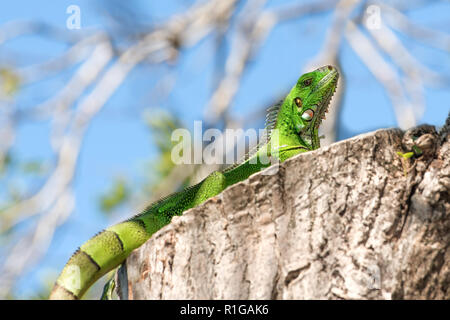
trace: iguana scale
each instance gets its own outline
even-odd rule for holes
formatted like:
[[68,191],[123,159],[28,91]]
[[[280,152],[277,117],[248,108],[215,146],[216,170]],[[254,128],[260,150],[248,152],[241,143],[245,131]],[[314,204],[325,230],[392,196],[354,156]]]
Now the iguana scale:
[[335,67],[325,66],[308,73],[302,75],[283,101],[268,110],[266,128],[266,139],[258,145],[254,152],[248,153],[243,161],[222,171],[216,171],[212,173],[199,183],[184,190],[173,194],[150,205],[142,212],[127,220],[112,226],[99,233],[85,243],[72,255],[56,281],[50,295],[50,299],[79,299],[96,280],[121,264],[133,250],[140,246],[149,239],[151,235],[169,223],[174,215],[181,215],[185,211],[198,205],[221,192],[229,186],[246,179],[251,175],[270,165],[267,161],[259,160],[269,156],[275,158],[281,162],[297,154],[320,148],[320,139],[318,135],[318,129],[321,122],[324,117],[337,84],[338,73]]

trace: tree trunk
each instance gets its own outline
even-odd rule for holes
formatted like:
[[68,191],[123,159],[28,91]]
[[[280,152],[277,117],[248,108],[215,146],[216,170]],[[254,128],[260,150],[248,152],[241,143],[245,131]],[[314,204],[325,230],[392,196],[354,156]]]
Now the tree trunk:
[[[122,298],[135,299],[449,299],[450,223],[450,143],[448,134],[450,125],[449,118],[439,135],[432,126],[420,126],[404,133],[396,129],[380,130],[345,140],[315,151],[302,154],[254,175],[247,180],[230,187],[219,195],[173,219],[171,224],[162,229],[140,248],[133,252],[119,272],[119,291]],[[396,152],[406,152],[417,149],[417,145],[422,153],[406,160]]]

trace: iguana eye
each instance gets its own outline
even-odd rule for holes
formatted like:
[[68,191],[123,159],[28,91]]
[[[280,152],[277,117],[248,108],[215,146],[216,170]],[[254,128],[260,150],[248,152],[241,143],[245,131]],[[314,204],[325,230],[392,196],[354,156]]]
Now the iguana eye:
[[294,101],[297,106],[297,107],[301,108],[302,106],[302,102],[301,98],[297,97],[294,99]]
[[305,79],[302,83],[304,87],[305,85],[305,87],[310,85],[312,83],[312,79],[310,77],[309,79]]
[[311,109],[307,109],[301,116],[302,119],[306,121],[311,121],[314,115],[314,111]]

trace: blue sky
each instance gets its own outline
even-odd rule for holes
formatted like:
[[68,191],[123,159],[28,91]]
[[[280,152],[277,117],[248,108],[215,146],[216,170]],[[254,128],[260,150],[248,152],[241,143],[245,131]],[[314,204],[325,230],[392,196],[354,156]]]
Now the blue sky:
[[[141,180],[143,164],[155,154],[148,130],[142,121],[142,113],[146,108],[156,106],[148,98],[155,81],[171,72],[176,76],[176,89],[161,106],[176,111],[191,129],[195,120],[200,120],[212,89],[214,59],[211,39],[207,39],[198,45],[183,52],[176,68],[152,67],[136,68],[108,102],[89,128],[80,156],[75,180],[76,208],[66,223],[57,232],[49,251],[40,262],[23,277],[17,289],[17,295],[27,299],[40,284],[42,277],[50,270],[59,271],[75,249],[98,231],[124,217],[107,218],[98,211],[97,197],[108,188],[115,177],[125,176],[137,182]],[[236,115],[240,117],[250,114],[286,92],[295,83],[305,64],[320,51],[332,15],[327,13],[283,24],[275,28],[251,64],[248,72],[244,77],[231,110]],[[382,88],[345,41],[340,52],[346,82],[346,90],[340,122],[342,127],[339,140],[377,129],[397,126],[390,100]],[[67,17],[66,8],[75,3],[81,10],[81,29],[104,28],[106,20],[102,14],[102,1],[32,1],[16,0],[12,2],[0,2],[0,26],[6,22],[16,20],[31,20],[42,21],[64,29]],[[51,153],[49,142],[49,124],[45,122],[24,124],[20,126],[13,152],[23,159],[47,159]],[[8,42],[4,47],[20,54],[15,62],[17,66],[46,60],[62,53],[67,47],[59,43],[33,36],[27,36]],[[423,9],[411,10],[407,15],[416,23],[450,34],[450,2],[441,2]],[[446,88],[426,88],[426,110],[419,122],[442,126],[449,111],[450,89]],[[17,103],[27,109],[49,97],[58,89],[62,87],[74,69],[46,81],[24,88]],[[450,58],[449,53],[427,47],[406,37],[402,37],[404,44],[413,55],[434,71],[445,70],[445,74],[450,74]],[[140,10],[150,15],[157,21],[183,9],[187,1],[133,1],[140,6]],[[269,7],[292,1],[269,1]],[[261,127],[262,122],[249,124]]]

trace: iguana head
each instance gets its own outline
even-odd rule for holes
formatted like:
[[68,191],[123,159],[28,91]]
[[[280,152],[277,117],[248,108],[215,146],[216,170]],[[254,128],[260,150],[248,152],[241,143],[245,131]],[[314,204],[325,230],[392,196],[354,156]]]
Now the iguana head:
[[293,112],[293,120],[296,132],[304,139],[307,139],[313,149],[320,147],[317,132],[323,118],[324,119],[332,96],[335,91],[339,75],[336,69],[332,66],[328,65],[317,69],[300,77],[297,83],[291,91],[287,98]]

